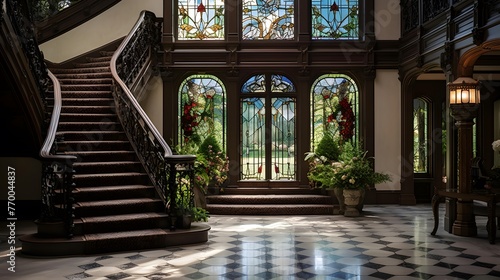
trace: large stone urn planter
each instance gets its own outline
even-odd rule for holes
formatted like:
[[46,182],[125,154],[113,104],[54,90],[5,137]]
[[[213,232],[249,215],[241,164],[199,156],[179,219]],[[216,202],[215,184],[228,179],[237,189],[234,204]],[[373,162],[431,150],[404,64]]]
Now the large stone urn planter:
[[342,190],[344,199],[345,207],[344,216],[349,217],[355,217],[360,215],[360,212],[362,208],[364,197],[365,190],[364,188],[361,188],[357,189],[344,189]]

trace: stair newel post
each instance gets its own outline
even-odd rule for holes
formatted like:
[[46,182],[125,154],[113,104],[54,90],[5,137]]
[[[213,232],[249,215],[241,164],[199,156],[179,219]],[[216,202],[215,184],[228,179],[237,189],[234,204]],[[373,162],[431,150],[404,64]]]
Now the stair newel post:
[[59,161],[43,161],[41,192],[42,190],[42,202],[40,218],[37,222],[38,226],[38,232],[43,235],[65,236],[69,238],[73,238],[74,218],[74,201],[73,192],[75,185],[73,181],[73,177],[75,172],[73,168],[73,158]]
[[[167,209],[171,224],[170,229],[175,231],[176,227],[176,222],[178,214],[178,210],[183,209],[191,209],[194,205],[194,193],[193,189],[194,183],[194,164],[196,157],[195,155],[172,155],[165,157],[168,171],[168,190],[169,200]],[[182,203],[186,203],[186,205],[177,205],[177,198],[182,196],[181,192],[188,190],[188,199],[182,199]]]

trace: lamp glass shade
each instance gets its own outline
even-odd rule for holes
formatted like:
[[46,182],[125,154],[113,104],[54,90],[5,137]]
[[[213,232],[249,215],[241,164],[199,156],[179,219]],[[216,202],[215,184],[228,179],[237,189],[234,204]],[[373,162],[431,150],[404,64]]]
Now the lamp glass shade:
[[480,103],[480,85],[478,81],[472,78],[468,77],[460,77],[453,82],[448,84],[449,91],[450,97],[450,104],[475,104]]

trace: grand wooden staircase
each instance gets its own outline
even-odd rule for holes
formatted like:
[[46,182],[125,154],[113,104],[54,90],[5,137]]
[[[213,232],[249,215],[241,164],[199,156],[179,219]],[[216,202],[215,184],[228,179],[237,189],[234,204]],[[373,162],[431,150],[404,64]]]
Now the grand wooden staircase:
[[58,235],[54,232],[57,225],[43,224],[39,225],[37,234],[22,236],[23,253],[34,255],[63,255],[88,254],[117,251],[146,249],[207,241],[207,226],[194,227],[190,230],[168,231],[167,215],[164,206],[129,141],[118,119],[112,94],[113,81],[111,77],[110,60],[113,53],[104,51],[97,57],[89,57],[85,63],[75,63],[72,68],[55,68],[51,70],[61,83],[62,107],[56,140],[59,154],[75,155],[77,159],[73,166],[76,173],[73,177],[76,187],[73,192],[74,198],[74,236],[70,239]]

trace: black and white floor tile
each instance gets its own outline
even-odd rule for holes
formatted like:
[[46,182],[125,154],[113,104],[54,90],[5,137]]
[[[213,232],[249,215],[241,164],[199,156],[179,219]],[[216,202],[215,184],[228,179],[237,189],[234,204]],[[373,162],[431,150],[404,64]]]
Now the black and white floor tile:
[[478,237],[462,237],[453,235],[443,230],[442,222],[436,236],[430,235],[433,225],[432,213],[429,205],[405,206],[367,205],[362,217],[349,218],[341,216],[212,216],[208,223],[211,227],[209,242],[201,244],[136,252],[124,252],[102,255],[55,258],[33,258],[17,254],[15,274],[6,269],[6,245],[2,236],[1,274],[9,277],[1,279],[142,279],[146,280],[163,279],[500,279],[500,236],[494,246],[488,243],[485,226],[486,220],[480,217],[476,218]]

